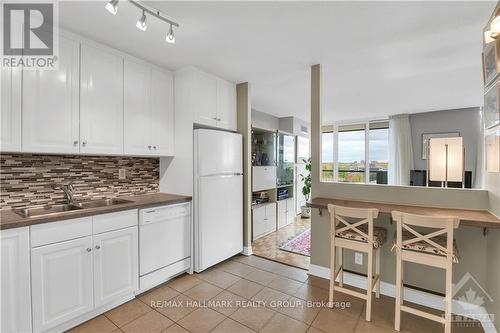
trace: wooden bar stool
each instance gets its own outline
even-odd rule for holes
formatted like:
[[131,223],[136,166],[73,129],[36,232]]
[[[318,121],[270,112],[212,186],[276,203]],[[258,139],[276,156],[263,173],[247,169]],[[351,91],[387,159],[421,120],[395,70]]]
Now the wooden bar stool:
[[[329,305],[333,307],[333,294],[335,290],[366,300],[367,304],[366,309],[366,320],[371,321],[371,309],[373,288],[376,287],[376,297],[379,298],[380,294],[380,249],[387,237],[387,229],[379,227],[374,227],[374,219],[378,217],[378,209],[372,209],[352,208],[333,205],[329,204],[328,209],[330,213],[331,225],[331,267],[329,295]],[[368,254],[367,268],[367,290],[366,294],[347,289],[343,287],[343,275],[344,271],[343,262],[343,249],[348,249]],[[336,248],[339,247],[339,267],[337,271],[336,267]],[[339,286],[335,286],[335,280],[339,275]],[[373,270],[373,262],[375,258],[375,277]]]
[[[452,266],[454,262],[458,262],[458,251],[453,237],[454,229],[458,227],[460,220],[456,217],[436,217],[403,213],[396,211],[392,211],[392,217],[396,222],[396,237],[394,247],[397,253],[396,270],[395,330],[399,331],[401,323],[401,311],[407,312],[419,316],[439,322],[444,324],[446,333],[451,333],[452,289]],[[410,307],[403,304],[403,272],[402,267],[403,261],[411,262],[415,263],[444,269],[446,273],[445,284],[445,318]],[[420,229],[426,229],[425,233]]]

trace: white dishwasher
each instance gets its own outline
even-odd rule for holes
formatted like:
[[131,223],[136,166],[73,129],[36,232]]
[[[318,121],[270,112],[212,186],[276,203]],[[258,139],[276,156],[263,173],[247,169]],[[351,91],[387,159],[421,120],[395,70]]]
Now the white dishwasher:
[[168,280],[174,276],[186,271],[191,271],[191,253],[192,247],[191,240],[192,238],[191,203],[185,203],[162,206],[139,210],[139,217],[139,293],[143,292],[160,284]]

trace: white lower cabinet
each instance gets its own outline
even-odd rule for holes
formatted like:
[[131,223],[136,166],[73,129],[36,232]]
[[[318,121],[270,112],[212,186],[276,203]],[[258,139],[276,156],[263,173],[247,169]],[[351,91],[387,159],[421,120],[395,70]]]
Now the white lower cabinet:
[[31,301],[30,278],[30,258],[29,227],[24,227],[8,230],[4,230],[0,232],[0,247],[1,261],[0,280],[1,284],[0,295],[0,307],[1,311],[0,318],[0,332],[5,333],[10,333],[31,332]]
[[112,301],[119,297],[132,293],[138,289],[138,232],[137,227],[131,227],[120,230],[94,235],[93,241],[94,249],[94,295],[95,307],[99,307]]
[[34,332],[44,331],[84,314],[93,309],[92,237],[89,236],[59,243],[42,246],[32,250],[32,291],[33,313],[33,326]]
[[253,236],[253,240],[257,239],[276,230],[276,203],[272,202],[253,207],[252,212]]
[[[61,331],[78,324],[109,309],[119,302],[131,299],[138,288],[138,220],[137,209],[95,216],[31,226],[31,275],[33,332],[43,332],[49,330]],[[92,232],[106,231],[93,235]]]
[[293,223],[294,219],[296,215],[295,208],[294,198],[289,198],[282,200],[278,201],[278,229]]

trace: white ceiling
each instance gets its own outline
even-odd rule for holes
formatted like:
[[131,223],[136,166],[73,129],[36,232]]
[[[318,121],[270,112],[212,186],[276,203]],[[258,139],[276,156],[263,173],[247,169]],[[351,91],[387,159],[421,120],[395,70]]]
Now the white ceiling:
[[312,64],[321,63],[323,67],[323,122],[379,117],[406,112],[411,113],[482,105],[481,30],[497,2],[227,2],[182,2],[150,1],[146,2],[180,22],[181,26],[176,32],[176,45],[164,43],[167,25],[152,18],[148,19],[148,32],[139,31],[135,25],[140,13],[135,7],[122,0],[117,16],[113,16],[104,9],[104,2],[61,2],[59,8],[61,26],[167,68],[175,70],[185,65],[194,65],[235,82],[250,81],[252,92],[252,108],[281,117],[292,115],[309,120],[309,69]]

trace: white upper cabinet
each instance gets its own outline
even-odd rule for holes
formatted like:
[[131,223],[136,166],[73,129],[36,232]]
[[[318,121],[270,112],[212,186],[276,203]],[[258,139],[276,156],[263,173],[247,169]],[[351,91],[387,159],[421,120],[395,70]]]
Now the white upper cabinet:
[[173,77],[171,73],[169,73],[153,69],[151,77],[151,98],[152,108],[151,112],[152,126],[152,138],[153,152],[155,155],[166,156],[174,156],[174,116]]
[[81,44],[81,77],[80,108],[80,152],[85,153],[123,154],[123,59],[119,56],[86,44]]
[[174,126],[173,89],[173,79],[170,73],[157,70],[147,65],[125,60],[124,65],[124,153],[129,154],[161,156],[172,156],[174,152]]
[[23,70],[23,93],[22,146],[24,152],[57,153],[79,153],[79,42],[60,36],[59,41],[59,55],[58,68],[54,70]]
[[227,81],[221,79],[217,79],[217,127],[218,127],[230,130],[236,130],[237,128],[236,98],[236,85]]
[[215,127],[217,124],[217,79],[213,76],[207,73],[197,70],[193,70],[193,85],[192,89],[194,106],[194,122],[197,123]]
[[1,284],[0,295],[0,307],[1,313],[0,328],[0,332],[5,333],[31,332],[31,300],[30,277],[30,254],[29,227],[24,227],[0,231],[0,251],[2,268],[0,271],[0,280]]
[[1,118],[0,116],[1,125],[0,149],[4,152],[21,152],[21,92],[22,91],[21,84],[21,69],[15,69],[1,68]]
[[[237,127],[236,122],[236,85],[210,74],[193,67],[189,67],[181,70],[176,75],[176,98],[183,99],[180,101],[176,101],[176,105],[181,105],[186,112],[193,112],[193,122],[198,124],[230,130],[236,131]],[[181,109],[176,112],[183,112]]]
[[131,154],[149,155],[152,151],[151,133],[152,129],[151,108],[151,69],[147,66],[126,60],[124,63],[124,154]]

